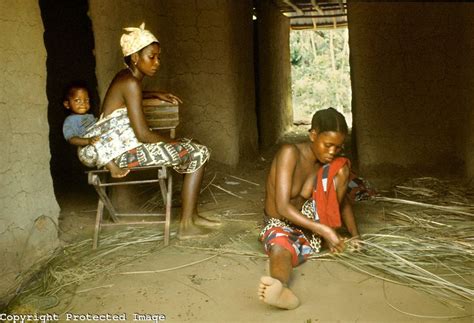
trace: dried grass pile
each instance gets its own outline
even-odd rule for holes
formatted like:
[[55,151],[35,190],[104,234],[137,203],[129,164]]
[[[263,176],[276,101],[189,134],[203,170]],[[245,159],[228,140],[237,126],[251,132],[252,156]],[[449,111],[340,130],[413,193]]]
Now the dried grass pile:
[[[384,224],[383,228],[362,235],[362,251],[337,254],[324,253],[311,257],[338,262],[358,271],[383,280],[411,287],[423,291],[452,306],[463,309],[469,309],[474,299],[474,281],[473,277],[474,253],[474,192],[471,188],[433,178],[424,177],[416,179],[394,188],[393,196],[378,196],[374,199],[384,211],[382,215],[383,219],[373,219]],[[91,239],[67,245],[54,257],[38,265],[42,270],[36,267],[19,279],[23,280],[34,272],[35,276],[19,290],[13,304],[20,304],[31,295],[56,296],[63,301],[78,292],[77,286],[95,277],[113,272],[115,268],[151,253],[161,248],[162,244],[156,242],[163,239],[162,233],[152,229],[135,227],[102,234],[100,248],[94,251],[91,248]],[[209,260],[218,255],[229,254],[258,258],[266,257],[259,246],[257,250],[247,242],[245,235],[240,236],[236,235],[220,246],[196,246],[194,242],[180,243],[174,247],[206,251],[214,255],[201,261]],[[120,274],[139,274],[148,272],[128,272]],[[173,270],[184,266],[159,271]]]
[[383,201],[385,227],[373,233],[363,234],[362,248],[360,252],[347,252],[335,255],[325,254],[318,256],[320,258],[333,259],[349,267],[378,278],[395,283],[405,285],[428,293],[447,304],[463,309],[469,309],[474,299],[474,281],[473,277],[474,253],[474,207],[472,203],[472,190],[466,187],[460,188],[434,178],[412,179],[412,185],[395,186],[395,194],[405,196],[401,198],[376,197],[377,201]]
[[[135,227],[121,228],[120,230],[105,232],[101,235],[100,245],[96,250],[92,250],[92,239],[83,240],[65,246],[52,257],[40,262],[17,278],[19,282],[23,282],[20,289],[14,291],[15,296],[8,308],[26,306],[32,297],[54,297],[63,302],[75,294],[78,286],[96,277],[112,273],[115,268],[150,254],[162,248],[163,244],[158,242],[163,240],[163,233],[154,229]],[[27,278],[28,282],[24,283]]]

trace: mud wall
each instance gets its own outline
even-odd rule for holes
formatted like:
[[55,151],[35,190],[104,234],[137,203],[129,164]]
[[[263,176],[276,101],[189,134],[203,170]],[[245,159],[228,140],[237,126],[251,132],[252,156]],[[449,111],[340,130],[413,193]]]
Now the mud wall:
[[471,185],[474,185],[474,108],[471,108],[470,112],[470,116],[469,116],[467,129],[468,143],[465,148],[465,155],[467,171],[467,175],[470,179]]
[[48,138],[48,132],[46,86],[46,55],[43,39],[43,27],[37,0],[1,0],[0,5],[0,28],[2,35],[0,50],[2,61],[0,68],[2,79],[0,89],[0,112],[2,119],[0,126],[0,144],[3,151],[0,157],[2,168],[0,179],[0,260],[0,308],[12,295],[11,290],[16,286],[15,277],[41,258],[49,255],[58,246],[57,231],[57,221],[59,209],[55,199],[49,167],[50,156]]
[[131,0],[118,2],[113,0],[90,0],[90,15],[92,20],[96,45],[97,76],[100,96],[104,96],[108,85],[117,71],[124,67],[119,42],[123,27],[137,26],[145,20],[147,28],[157,35],[162,46],[161,68],[156,77],[145,81],[144,88],[165,90],[180,96],[184,102],[180,107],[180,124],[178,135],[197,139],[211,148],[214,160],[235,166],[241,158],[253,155],[257,149],[257,136],[253,70],[252,17],[252,1],[209,0],[189,1],[181,0],[153,1]]
[[256,77],[256,83],[258,84],[257,97],[257,109],[259,124],[259,136],[262,147],[267,147],[275,143],[281,136],[291,125],[293,121],[291,86],[291,68],[290,63],[289,36],[290,28],[288,19],[280,13],[276,7],[268,0],[256,1],[257,17],[257,22],[256,42],[258,46],[256,58],[256,63],[258,70]]
[[467,60],[465,61],[466,65],[464,68],[466,74],[470,74],[463,82],[463,86],[465,94],[466,100],[465,106],[468,111],[466,121],[461,124],[465,131],[464,134],[467,139],[464,148],[464,158],[466,165],[466,171],[465,173],[471,186],[474,187],[474,94],[472,90],[474,87],[474,66],[472,66],[472,58],[474,54],[474,4],[465,4],[459,10],[466,10],[462,12],[461,19],[463,25],[462,29],[457,32],[462,32],[464,35],[463,39],[466,43],[464,56],[470,55],[464,58]]
[[354,129],[361,173],[383,173],[390,176],[406,171],[417,175],[430,174],[450,174],[463,175],[467,172],[466,159],[470,165],[472,177],[472,131],[468,126],[469,115],[474,103],[472,58],[474,54],[473,38],[474,4],[462,3],[429,3],[411,2],[363,3],[351,1],[348,8],[350,56],[352,77]]

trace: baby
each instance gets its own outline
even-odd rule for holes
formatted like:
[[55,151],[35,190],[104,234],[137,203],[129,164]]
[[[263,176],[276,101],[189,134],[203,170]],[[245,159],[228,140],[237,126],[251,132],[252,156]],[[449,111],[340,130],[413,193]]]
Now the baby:
[[[96,123],[97,119],[91,114],[87,113],[90,108],[90,103],[89,94],[86,86],[78,82],[68,86],[63,100],[63,104],[65,108],[71,111],[71,113],[65,120],[63,124],[63,134],[66,140],[71,144],[80,147],[92,145],[98,141],[100,137],[97,136],[88,138],[84,137],[88,128]],[[114,161],[110,161],[105,166],[110,172],[112,177],[117,178],[125,177],[130,171],[129,169],[122,169],[117,166]]]

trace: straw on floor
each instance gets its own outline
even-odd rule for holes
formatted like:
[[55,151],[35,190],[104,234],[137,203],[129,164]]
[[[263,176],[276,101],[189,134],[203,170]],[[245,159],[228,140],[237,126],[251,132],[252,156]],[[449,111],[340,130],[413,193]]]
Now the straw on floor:
[[474,229],[473,220],[474,212],[472,188],[459,186],[449,182],[427,177],[413,180],[403,185],[396,186],[394,190],[397,195],[402,194],[404,198],[380,197],[375,198],[386,211],[383,215],[385,227],[374,232],[362,235],[362,251],[354,253],[347,252],[340,254],[324,254],[318,257],[332,259],[356,270],[384,280],[412,287],[430,294],[442,301],[453,306],[465,309],[472,305],[474,294],[473,266],[474,262]]

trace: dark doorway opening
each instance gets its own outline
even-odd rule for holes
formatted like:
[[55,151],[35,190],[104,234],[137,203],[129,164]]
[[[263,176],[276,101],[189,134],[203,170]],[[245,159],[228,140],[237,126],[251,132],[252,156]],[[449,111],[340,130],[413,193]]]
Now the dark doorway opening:
[[348,27],[317,30],[310,29],[300,30],[291,30],[290,35],[290,46],[292,74],[292,87],[294,124],[309,124],[315,111],[331,107],[335,108],[344,115],[349,126],[352,127],[352,112],[351,101],[352,95],[351,86],[349,56]]
[[62,131],[62,124],[68,113],[63,106],[62,101],[64,88],[73,81],[80,80],[87,84],[91,101],[91,108],[89,112],[97,116],[99,111],[100,102],[97,90],[97,81],[95,73],[94,40],[91,21],[88,15],[88,0],[70,0],[66,1],[48,0],[39,0],[40,9],[44,28],[44,41],[47,54],[47,85],[46,90],[48,101],[49,142],[51,155],[50,168],[55,194],[60,206],[63,195],[83,189],[88,185],[84,174],[85,168],[79,161],[76,154],[77,148],[65,141]]

